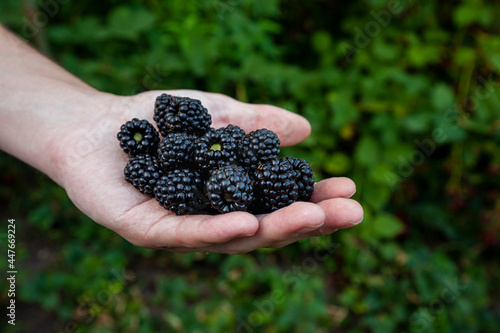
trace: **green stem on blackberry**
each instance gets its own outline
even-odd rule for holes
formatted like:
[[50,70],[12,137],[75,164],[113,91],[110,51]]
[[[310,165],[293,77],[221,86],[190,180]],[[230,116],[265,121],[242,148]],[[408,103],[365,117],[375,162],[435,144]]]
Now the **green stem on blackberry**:
[[211,150],[220,151],[221,149],[221,145],[220,143],[217,143],[213,144],[210,148]]
[[133,138],[136,142],[140,142],[142,140],[143,136],[142,134],[138,132],[139,133],[135,133],[133,137]]

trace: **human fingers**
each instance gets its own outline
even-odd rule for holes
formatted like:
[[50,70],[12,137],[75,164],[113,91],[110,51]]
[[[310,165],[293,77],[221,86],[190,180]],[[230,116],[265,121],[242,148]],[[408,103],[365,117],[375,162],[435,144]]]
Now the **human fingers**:
[[232,253],[245,253],[263,247],[276,247],[276,244],[283,244],[293,242],[297,236],[303,233],[307,233],[318,228],[323,225],[325,217],[323,210],[318,206],[314,204],[305,202],[298,202],[261,217],[259,228],[257,232],[254,236],[235,239],[224,244],[209,247],[208,250],[215,252]]
[[362,206],[355,200],[344,198],[334,198],[319,202],[318,206],[324,210],[325,214],[325,223],[319,228],[311,232],[308,236],[316,236],[329,234],[339,229],[345,229],[357,225],[363,221],[364,214]]
[[319,203],[318,206],[323,209],[325,216],[324,224],[318,228],[304,229],[301,233],[297,233],[292,237],[282,242],[275,242],[272,247],[281,247],[297,241],[312,237],[330,234],[340,229],[348,228],[360,223],[363,218],[363,210],[360,204],[356,201],[344,198],[334,198]]
[[255,234],[259,227],[259,222],[252,214],[241,212],[235,212],[218,215],[189,215],[177,216],[172,212],[160,208],[155,200],[150,200],[135,207],[129,212],[123,215],[116,224],[120,225],[118,229],[121,236],[138,246],[156,249],[168,249],[181,252],[190,252],[214,244],[225,243],[235,238],[249,236]]
[[332,198],[341,197],[346,198],[350,198],[354,194],[356,190],[356,186],[354,182],[350,179],[345,177],[336,177],[334,178],[329,178],[316,183],[310,201],[315,203]]

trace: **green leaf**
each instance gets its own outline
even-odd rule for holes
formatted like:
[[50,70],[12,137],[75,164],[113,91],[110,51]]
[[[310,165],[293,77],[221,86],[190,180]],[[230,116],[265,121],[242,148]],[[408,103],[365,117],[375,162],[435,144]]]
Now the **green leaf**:
[[479,3],[472,4],[464,4],[460,6],[454,11],[453,16],[454,21],[459,27],[463,27],[471,25],[475,23],[485,26],[489,25],[493,18],[492,14],[493,10],[492,8],[486,5]]
[[404,226],[402,222],[394,216],[389,214],[383,214],[379,215],[371,222],[375,226],[373,231],[378,238],[392,238],[396,236],[403,230]]
[[31,211],[28,215],[28,220],[32,223],[36,225],[43,230],[48,230],[55,222],[55,216],[51,210],[50,206],[47,203],[38,207]]
[[366,187],[364,188],[363,195],[363,201],[365,202],[376,211],[382,210],[389,201],[389,198],[392,192],[391,183],[390,185],[386,180],[386,184],[380,185],[373,182],[368,182]]
[[458,49],[454,54],[454,61],[457,65],[462,66],[468,65],[469,64],[475,61],[476,53],[475,49],[465,47]]
[[413,114],[411,114],[407,116],[402,119],[402,122],[409,131],[413,133],[420,133],[425,132],[428,128],[430,124],[430,118],[428,114],[422,110],[417,110],[417,112]]
[[331,45],[331,38],[329,33],[324,31],[317,31],[312,37],[312,42],[313,46],[316,51],[321,54],[326,52],[330,49]]
[[454,94],[451,88],[447,85],[443,83],[438,83],[432,90],[432,94],[431,98],[433,106],[438,110],[442,110],[448,108],[454,104],[455,98]]
[[121,6],[114,9],[109,16],[109,34],[126,39],[135,40],[138,38],[140,33],[152,27],[155,21],[155,16],[151,12],[144,9],[134,9],[125,6]]
[[457,123],[458,119],[454,121],[444,121],[436,128],[435,133],[437,133],[436,138],[436,142],[440,144],[452,142],[459,142],[464,140],[467,134],[467,132]]
[[464,5],[457,7],[453,14],[453,17],[456,24],[461,27],[466,26],[474,22],[476,18],[477,12],[476,14],[476,9],[470,7],[466,5]]
[[365,135],[359,142],[356,148],[355,155],[356,162],[364,166],[372,166],[380,158],[378,145],[376,140],[373,137]]
[[334,175],[341,175],[346,173],[350,167],[351,163],[350,158],[345,154],[340,152],[336,152],[338,153],[334,153],[326,162],[326,163],[325,167],[326,171]]
[[387,176],[388,174],[392,174],[396,172],[395,168],[386,163],[379,163],[369,169],[368,174],[369,178],[373,181],[383,186],[391,186],[394,184],[388,183]]
[[326,97],[333,111],[333,116],[331,119],[331,124],[334,129],[339,129],[346,125],[349,121],[355,121],[359,116],[359,111],[355,107],[352,102],[352,92],[345,89],[341,90],[329,92]]
[[397,45],[393,44],[387,43],[381,40],[375,40],[373,46],[373,52],[376,57],[382,60],[391,61],[397,59],[400,55],[400,49]]

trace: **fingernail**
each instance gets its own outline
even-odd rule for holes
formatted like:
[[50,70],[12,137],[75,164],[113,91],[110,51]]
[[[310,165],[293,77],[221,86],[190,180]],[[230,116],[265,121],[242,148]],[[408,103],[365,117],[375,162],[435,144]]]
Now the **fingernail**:
[[[355,192],[356,194],[357,189],[355,189],[355,190],[352,194],[347,197],[348,198],[352,198],[350,197],[354,196]],[[360,220],[359,224],[361,222]]]
[[308,226],[300,229],[296,231],[296,235],[310,232],[315,230],[322,226],[323,226],[324,223],[320,223],[320,224],[312,226]]
[[360,221],[353,223],[352,222],[352,226],[360,224],[364,219],[364,215],[363,217]]

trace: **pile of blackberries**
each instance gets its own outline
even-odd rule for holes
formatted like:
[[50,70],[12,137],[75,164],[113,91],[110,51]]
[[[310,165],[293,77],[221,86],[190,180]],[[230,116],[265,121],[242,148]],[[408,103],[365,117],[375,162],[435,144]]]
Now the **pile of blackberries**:
[[237,126],[233,125],[217,129],[211,128],[211,116],[199,100],[163,94],[155,100],[154,116],[159,132],[146,120],[133,119],[122,125],[117,136],[121,147],[130,157],[124,171],[126,181],[130,183],[142,193],[156,198],[160,205],[178,215],[193,214],[227,213],[234,211],[246,211],[256,214],[268,213],[291,204],[296,201],[308,201],[311,197],[314,185],[313,171],[305,160],[291,157],[278,158],[280,141],[275,133],[267,129],[261,129],[247,133]]

